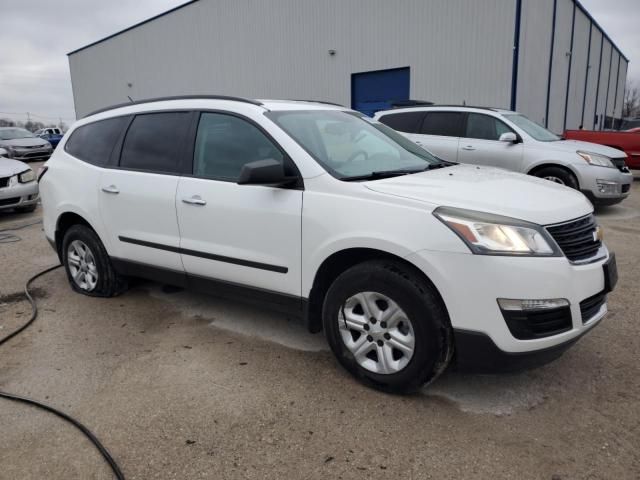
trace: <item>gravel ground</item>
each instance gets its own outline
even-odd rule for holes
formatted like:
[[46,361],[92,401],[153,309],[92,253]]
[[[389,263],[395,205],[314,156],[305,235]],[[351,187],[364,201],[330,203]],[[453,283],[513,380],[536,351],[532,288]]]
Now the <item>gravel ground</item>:
[[[187,292],[174,292],[154,283],[140,283],[123,296],[113,299],[89,298],[72,293],[61,269],[35,283],[41,315],[32,328],[0,348],[0,389],[42,400],[75,416],[94,431],[118,460],[128,479],[322,479],[326,478],[417,479],[640,479],[640,355],[639,296],[633,295],[640,283],[640,174],[627,201],[597,212],[609,245],[617,254],[621,282],[609,299],[610,314],[605,321],[553,364],[522,374],[487,376],[446,373],[436,384],[413,396],[391,396],[363,387],[336,365],[321,335],[310,335],[293,320],[255,308]],[[75,429],[55,417],[32,408],[0,399],[0,479],[110,479],[111,473],[91,445]],[[27,320],[31,310],[19,295],[28,277],[57,261],[38,225],[18,232],[23,241],[0,245],[0,337]],[[40,218],[40,209],[31,215],[0,214],[0,228]]]

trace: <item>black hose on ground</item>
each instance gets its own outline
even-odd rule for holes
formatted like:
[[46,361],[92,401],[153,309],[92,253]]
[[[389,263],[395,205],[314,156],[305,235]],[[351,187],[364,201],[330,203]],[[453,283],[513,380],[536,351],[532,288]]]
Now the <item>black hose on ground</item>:
[[[49,412],[61,418],[70,423],[82,432],[94,445],[108,464],[118,480],[125,480],[125,477],[120,468],[109,452],[92,432],[81,423],[72,417],[50,406],[34,400],[9,393],[0,391],[0,397],[13,401],[31,405]],[[61,267],[63,265],[58,265],[48,268],[38,273],[30,278],[25,285],[24,293],[32,308],[32,313],[30,319],[21,327],[0,339],[0,346],[7,342],[19,334],[27,328],[36,320],[38,313],[37,303],[30,293],[29,288],[32,282],[38,278],[48,273]],[[39,223],[35,222],[34,224],[26,225],[21,228]],[[10,230],[9,228],[2,231]]]

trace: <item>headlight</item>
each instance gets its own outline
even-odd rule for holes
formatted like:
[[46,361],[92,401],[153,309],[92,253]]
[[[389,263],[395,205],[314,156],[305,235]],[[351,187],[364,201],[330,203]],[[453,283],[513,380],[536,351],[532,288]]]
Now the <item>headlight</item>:
[[546,231],[539,225],[507,217],[468,210],[446,207],[438,207],[433,214],[462,239],[474,254],[491,255],[538,256],[561,256],[559,249]]
[[15,153],[13,148],[9,146],[2,146],[1,148],[0,146],[0,150],[3,150],[7,153],[5,154],[0,156],[6,156],[7,158],[11,158],[14,156],[14,152]]
[[575,152],[581,157],[588,163],[592,165],[607,167],[612,168],[616,168],[609,157],[602,155],[589,152],[580,151]]
[[20,183],[26,183],[34,181],[36,178],[35,172],[31,169],[28,170],[18,175],[18,179]]

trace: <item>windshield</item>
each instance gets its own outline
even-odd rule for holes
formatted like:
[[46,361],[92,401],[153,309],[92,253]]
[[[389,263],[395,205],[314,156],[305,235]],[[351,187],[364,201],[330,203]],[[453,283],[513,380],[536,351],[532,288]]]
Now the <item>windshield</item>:
[[442,162],[428,152],[388,127],[363,115],[353,112],[322,110],[315,111],[281,111],[269,112],[265,114],[284,130],[328,171],[333,175],[342,180],[369,176],[373,177],[380,173],[401,171],[405,173],[421,171]]
[[32,133],[25,129],[19,128],[7,128],[3,129],[0,129],[0,140],[8,140],[26,138],[33,138],[34,136]]
[[521,114],[506,114],[505,117],[517,126],[523,130],[530,136],[536,140],[546,142],[557,141],[561,138],[540,125]]

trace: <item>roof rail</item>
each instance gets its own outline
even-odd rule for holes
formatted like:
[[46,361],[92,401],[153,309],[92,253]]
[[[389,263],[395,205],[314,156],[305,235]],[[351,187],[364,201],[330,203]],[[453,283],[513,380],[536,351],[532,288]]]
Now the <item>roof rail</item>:
[[478,106],[469,105],[451,104],[445,104],[426,103],[422,104],[417,104],[405,106],[395,106],[391,109],[409,109],[413,108],[436,107],[454,107],[467,108],[480,109],[494,111],[499,111],[499,109],[494,107]]
[[414,106],[429,106],[434,105],[434,102],[423,100],[414,100],[411,99],[407,100],[403,100],[391,101],[391,108],[404,108]]
[[499,109],[495,107],[479,106],[470,105],[450,104],[435,104],[432,106],[437,107],[455,107],[470,108],[487,110],[494,111],[498,111]]
[[96,110],[84,116],[84,118],[100,113],[118,108],[134,105],[137,105],[162,101],[196,99],[207,99],[226,100],[252,104],[258,106],[263,106],[263,104],[255,100],[239,97],[219,95],[181,95],[179,96],[170,96],[144,99],[125,103],[118,104]]
[[346,108],[344,105],[332,102],[318,100],[302,99],[290,99],[289,101],[303,102],[324,104]]

